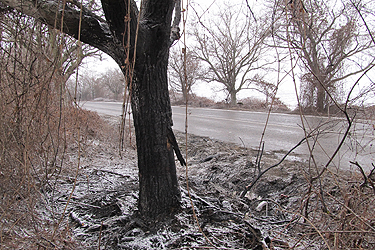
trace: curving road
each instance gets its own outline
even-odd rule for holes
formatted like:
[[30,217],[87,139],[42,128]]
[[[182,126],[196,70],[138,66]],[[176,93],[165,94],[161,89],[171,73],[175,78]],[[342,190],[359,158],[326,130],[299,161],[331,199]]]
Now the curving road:
[[[201,108],[188,108],[187,112],[188,128],[188,132],[200,136],[205,136],[224,141],[240,144],[244,143],[246,147],[257,148],[267,119],[267,113],[259,112],[224,110]],[[287,114],[272,113],[269,118],[268,124],[263,139],[266,151],[288,151],[300,141],[304,137],[304,133],[300,116]],[[337,166],[347,168],[349,167],[349,161],[357,161],[367,169],[369,169],[375,157],[372,141],[375,139],[373,127],[365,122],[354,124],[349,137],[333,162]],[[315,144],[313,139],[309,140],[310,147],[314,147],[314,154],[316,161],[320,164],[325,164],[336,149],[347,128],[346,120],[312,116],[307,116],[304,121],[304,125],[307,131],[318,127],[319,139]],[[121,115],[121,103],[105,102],[86,102],[82,106],[87,109],[96,111],[99,113],[109,115]],[[184,107],[173,106],[173,113],[174,129],[181,131],[185,131],[185,123],[186,111]],[[309,151],[307,144],[305,143],[293,151],[306,159]]]

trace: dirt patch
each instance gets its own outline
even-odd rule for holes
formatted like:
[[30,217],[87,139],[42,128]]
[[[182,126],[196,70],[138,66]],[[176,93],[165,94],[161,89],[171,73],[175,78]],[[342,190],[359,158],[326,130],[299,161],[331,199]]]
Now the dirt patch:
[[[150,223],[141,220],[137,215],[138,183],[138,173],[134,137],[127,137],[126,150],[119,157],[117,145],[117,119],[112,117],[104,117],[112,128],[110,137],[95,138],[87,142],[80,160],[79,174],[76,180],[68,177],[58,182],[56,190],[48,193],[48,199],[54,203],[54,213],[64,218],[61,225],[70,227],[78,249],[135,249],[195,249],[219,247],[223,249],[261,249],[265,248],[282,249],[319,249],[348,244],[353,248],[360,247],[370,249],[374,248],[375,236],[373,229],[375,221],[373,215],[361,213],[356,209],[374,209],[372,189],[368,187],[360,188],[360,176],[349,173],[343,173],[328,171],[317,180],[312,180],[305,163],[300,161],[298,156],[294,157],[295,161],[287,160],[261,177],[254,187],[241,199],[241,194],[259,173],[259,168],[264,169],[280,161],[280,155],[284,152],[269,152],[264,154],[259,166],[256,162],[258,152],[238,145],[192,135],[188,135],[186,146],[184,133],[176,132],[176,137],[183,153],[187,151],[189,194],[187,186],[186,170],[176,161],[182,194],[182,211],[163,222]],[[74,185],[75,187],[65,213],[63,211]],[[78,160],[72,154],[71,158],[73,162]],[[344,195],[350,196],[350,205]],[[196,218],[201,228],[197,227]],[[194,203],[194,214],[191,204]]]

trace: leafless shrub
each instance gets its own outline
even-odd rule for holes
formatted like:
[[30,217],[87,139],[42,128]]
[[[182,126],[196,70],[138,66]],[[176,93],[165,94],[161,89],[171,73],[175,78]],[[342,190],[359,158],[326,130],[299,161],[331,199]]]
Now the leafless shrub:
[[[189,94],[187,99],[188,101],[188,105],[194,107],[214,107],[216,102],[208,98],[194,95],[193,94]],[[185,105],[185,103],[183,95],[172,90],[170,92],[171,104],[174,105]]]
[[[246,97],[248,98],[241,99],[239,102],[239,107],[244,109],[251,110],[266,110],[269,108],[269,104],[267,101],[256,98]],[[275,98],[274,101],[272,109],[272,111],[289,111],[289,108],[281,101],[277,98]]]
[[373,212],[375,208],[374,197],[374,191],[372,187],[360,185],[363,181],[360,175],[341,172],[337,173],[329,172],[324,176],[315,184],[308,182],[305,194],[301,197],[300,210],[297,209],[294,213],[302,219],[296,225],[295,229],[301,232],[302,238],[309,238],[319,241],[333,249],[374,249],[375,240],[375,230],[374,226],[375,218]]
[[[0,243],[1,247],[12,249],[74,249],[75,244],[68,227],[56,228],[56,218],[47,216],[46,211],[53,211],[53,208],[41,207],[41,200],[47,199],[47,192],[53,192],[56,182],[63,172],[69,174],[73,172],[71,164],[66,164],[66,154],[68,149],[78,152],[76,145],[82,144],[100,131],[99,116],[82,110],[65,101],[68,95],[65,88],[66,80],[59,65],[61,52],[56,45],[47,42],[46,33],[52,34],[47,27],[21,15],[10,12],[2,16],[1,22],[2,32],[1,36],[0,65],[1,69],[0,78],[0,207]],[[58,40],[60,36],[55,34],[54,38]]]

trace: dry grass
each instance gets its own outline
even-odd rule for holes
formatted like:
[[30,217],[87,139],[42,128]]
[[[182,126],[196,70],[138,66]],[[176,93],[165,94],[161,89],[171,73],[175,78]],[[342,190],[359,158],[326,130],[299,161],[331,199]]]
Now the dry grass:
[[[305,218],[305,222],[310,221],[311,225],[315,226],[317,230],[310,235],[318,237],[318,233],[320,233],[319,237],[323,236],[328,245],[333,249],[373,249],[375,246],[375,190],[369,185],[362,185],[364,182],[361,176],[355,173],[345,173],[338,174],[330,172],[326,177],[322,178],[322,187],[316,185],[315,191],[313,187],[310,193],[306,193],[303,203]],[[308,199],[311,203],[307,206]]]
[[[60,110],[49,103],[47,115],[41,115],[36,112],[40,118],[29,120],[30,115],[25,110],[23,122],[12,123],[12,116],[1,118],[1,153],[0,157],[1,173],[0,179],[1,213],[0,241],[3,248],[15,249],[62,248],[74,249],[72,240],[69,234],[69,228],[57,227],[57,223],[61,216],[54,213],[53,203],[47,200],[46,192],[53,190],[60,179],[69,177],[73,179],[77,166],[73,165],[66,156],[67,151],[75,152],[77,158],[80,152],[77,147],[82,147],[88,139],[101,133],[103,124],[99,119],[98,115],[71,106],[65,107]],[[48,215],[44,210],[49,211]]]

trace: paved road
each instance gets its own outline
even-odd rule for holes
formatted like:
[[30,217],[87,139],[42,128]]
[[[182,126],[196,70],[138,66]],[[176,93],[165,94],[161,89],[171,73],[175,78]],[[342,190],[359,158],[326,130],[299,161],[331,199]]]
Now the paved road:
[[[202,108],[188,108],[188,132],[200,136],[206,136],[228,142],[232,142],[240,144],[244,143],[246,147],[257,148],[267,119],[267,114],[262,112],[256,112],[208,109]],[[304,137],[301,120],[298,115],[280,114],[270,114],[268,125],[263,139],[266,151],[287,151],[290,149]],[[334,162],[338,166],[348,168],[350,160],[359,162],[369,168],[374,160],[375,153],[371,141],[375,139],[372,126],[364,123],[357,123],[354,132],[351,132],[351,136],[347,141]],[[338,119],[332,119],[312,116],[308,116],[304,121],[305,127],[315,128],[320,125],[320,133],[318,143],[314,144],[311,139],[310,145],[315,147],[314,154],[317,160],[321,165],[328,161],[328,155],[332,155],[344,133],[346,128],[346,124],[344,120]],[[97,111],[99,113],[110,115],[121,115],[121,103],[99,102],[85,102],[84,108]],[[172,107],[173,111],[174,130],[185,131],[185,107]],[[306,143],[294,151],[305,158],[309,151]]]

